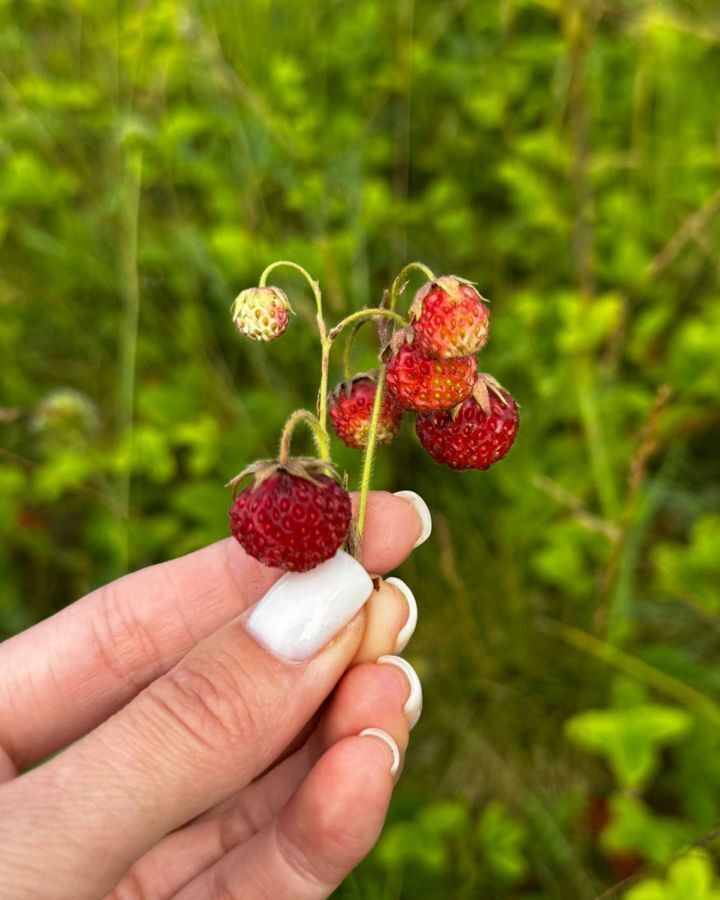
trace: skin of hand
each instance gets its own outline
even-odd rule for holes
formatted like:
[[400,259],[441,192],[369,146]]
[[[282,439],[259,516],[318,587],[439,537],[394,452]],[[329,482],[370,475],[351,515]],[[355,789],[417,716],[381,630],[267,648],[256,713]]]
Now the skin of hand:
[[[5,900],[57,900],[195,898],[326,898],[369,851],[379,836],[412,726],[419,715],[420,684],[410,666],[396,656],[411,635],[416,615],[412,595],[401,581],[376,579],[368,601],[313,655],[297,663],[275,654],[249,633],[248,613],[283,575],[250,559],[234,540],[229,538],[184,557],[131,574],[96,591],[0,646],[0,896]],[[361,563],[369,573],[384,573],[401,563],[429,532],[429,512],[417,495],[371,493]]]

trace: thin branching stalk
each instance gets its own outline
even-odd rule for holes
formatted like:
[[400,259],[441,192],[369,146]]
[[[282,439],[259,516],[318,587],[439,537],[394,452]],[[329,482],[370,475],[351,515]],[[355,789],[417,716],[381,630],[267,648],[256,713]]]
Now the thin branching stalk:
[[319,457],[324,461],[330,461],[330,445],[327,425],[329,361],[332,342],[329,338],[323,312],[322,298],[319,283],[312,278],[305,268],[296,263],[286,260],[279,260],[267,266],[260,277],[259,286],[264,287],[271,272],[277,268],[282,267],[292,268],[302,274],[311,288],[316,304],[316,320],[321,346],[321,374],[317,405],[317,417],[324,436],[318,446]]
[[363,326],[370,320],[366,319],[362,319],[354,324],[345,342],[343,353],[343,376],[345,381],[349,381],[352,376],[352,372],[351,363],[353,346],[358,333]]
[[295,411],[287,420],[282,431],[278,455],[278,461],[282,466],[288,461],[293,433],[298,424],[303,423],[309,427],[319,454],[323,461],[329,461],[329,454],[326,447],[327,435],[322,428],[316,416],[306,410],[301,409]]
[[[317,313],[316,318],[321,347],[321,374],[316,417],[305,410],[298,410],[291,415],[283,428],[278,459],[281,464],[288,461],[293,430],[301,422],[307,424],[311,429],[320,459],[326,462],[331,462],[329,436],[327,428],[328,404],[328,385],[330,356],[333,344],[347,326],[353,326],[344,357],[345,376],[350,378],[349,355],[354,337],[359,327],[367,321],[376,320],[390,321],[403,328],[408,322],[393,309],[399,295],[405,287],[405,279],[411,272],[418,270],[431,280],[435,277],[431,270],[420,262],[413,262],[404,267],[393,282],[388,307],[363,309],[348,315],[329,331],[324,319],[321,291],[318,284],[302,266],[289,260],[279,260],[267,266],[260,277],[259,286],[264,288],[271,272],[280,267],[292,268],[303,276],[309,284],[316,302]],[[357,524],[358,544],[362,538],[376,446],[378,429],[384,394],[386,369],[382,365],[379,372],[361,475]]]
[[378,377],[371,419],[363,461],[363,465],[360,485],[357,524],[358,543],[361,544],[366,512],[367,500],[370,487],[377,437],[378,426],[383,399],[385,383],[386,369],[384,365],[380,369]]
[[352,313],[330,330],[328,337],[332,343],[348,325],[361,322],[368,319],[386,318],[392,320],[402,327],[407,325],[406,320],[398,314],[388,309],[376,308],[368,308]]
[[390,292],[389,309],[394,310],[397,304],[397,300],[404,289],[410,274],[415,271],[418,271],[425,275],[429,281],[435,281],[435,276],[431,269],[422,263],[416,261],[406,264],[394,280]]

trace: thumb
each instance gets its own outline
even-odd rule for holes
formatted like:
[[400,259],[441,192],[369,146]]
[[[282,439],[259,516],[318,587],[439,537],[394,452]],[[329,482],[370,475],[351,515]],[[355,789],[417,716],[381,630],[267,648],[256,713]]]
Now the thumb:
[[[59,756],[5,788],[0,795],[0,823],[6,812],[36,807],[32,798],[43,797],[42,813],[22,831],[31,834],[33,845],[44,847],[61,891],[56,897],[94,897],[109,891],[131,863],[169,832],[248,783],[274,760],[324,701],[355,654],[363,633],[363,616],[357,616],[373,589],[372,581],[360,564],[343,552],[310,572],[285,576],[274,585],[256,607],[199,644],[171,670],[150,685],[116,715]],[[28,884],[24,896],[36,896]]]

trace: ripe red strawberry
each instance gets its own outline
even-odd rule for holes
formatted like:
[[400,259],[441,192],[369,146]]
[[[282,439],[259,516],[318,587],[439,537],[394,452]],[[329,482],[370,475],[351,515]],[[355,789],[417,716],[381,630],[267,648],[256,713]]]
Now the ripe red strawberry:
[[280,288],[269,286],[249,288],[241,292],[231,306],[233,320],[239,332],[245,336],[255,341],[268,342],[276,339],[282,335],[286,329],[289,321],[289,314],[293,311],[285,293]]
[[454,276],[444,276],[422,286],[416,294],[409,311],[409,317],[414,329],[416,346],[429,356],[445,359],[471,355],[480,351],[487,341],[490,313],[481,296],[471,283]]
[[396,403],[401,408],[422,413],[452,408],[470,395],[477,371],[477,362],[473,356],[444,360],[431,358],[408,343],[404,343],[390,358],[387,367],[387,381],[388,389]]
[[250,475],[254,480],[238,494],[229,513],[232,534],[249,554],[266,565],[296,572],[308,571],[333,556],[347,539],[351,518],[350,495],[334,476],[328,476],[328,465],[319,461],[293,458],[281,466],[278,462],[264,461],[251,466],[230,483],[235,485]]
[[[366,444],[376,392],[377,372],[358,374],[352,379],[337,386],[330,397],[328,412],[336,433],[347,446],[355,448],[364,448]],[[390,443],[399,431],[404,411],[398,407],[389,393],[385,392],[381,406],[376,439],[378,443]]]
[[506,455],[514,443],[519,425],[518,407],[512,396],[489,375],[481,374],[477,379],[472,395],[454,410],[419,416],[416,422],[416,430],[422,445],[435,460],[454,469],[487,469]]

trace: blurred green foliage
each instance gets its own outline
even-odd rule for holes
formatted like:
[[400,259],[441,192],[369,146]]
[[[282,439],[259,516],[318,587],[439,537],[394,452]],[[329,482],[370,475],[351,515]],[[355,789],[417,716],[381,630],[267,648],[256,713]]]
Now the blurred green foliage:
[[[280,279],[300,313],[284,340],[263,348],[240,342],[229,321],[228,304],[272,259],[294,258],[321,280],[332,318],[375,301],[398,269],[410,258],[473,279],[492,301],[493,332],[482,362],[522,402],[521,438],[508,458],[488,473],[450,473],[423,456],[410,427],[377,461],[375,486],[420,491],[434,511],[435,535],[403,568],[421,603],[420,626],[407,654],[423,678],[427,704],[378,850],[338,893],[347,898],[474,897],[522,900],[624,896],[623,876],[641,873],[630,900],[717,897],[711,859],[682,849],[706,835],[720,816],[720,466],[720,303],[719,6],[712,0],[398,0],[281,0],[118,0],[0,0],[0,630],[8,636],[122,572],[187,551],[226,534],[227,480],[250,460],[272,454],[281,424],[293,408],[313,404],[318,356],[309,297],[293,275]],[[356,478],[358,457],[340,447],[336,457]],[[370,341],[356,349],[358,369],[373,364]]]

